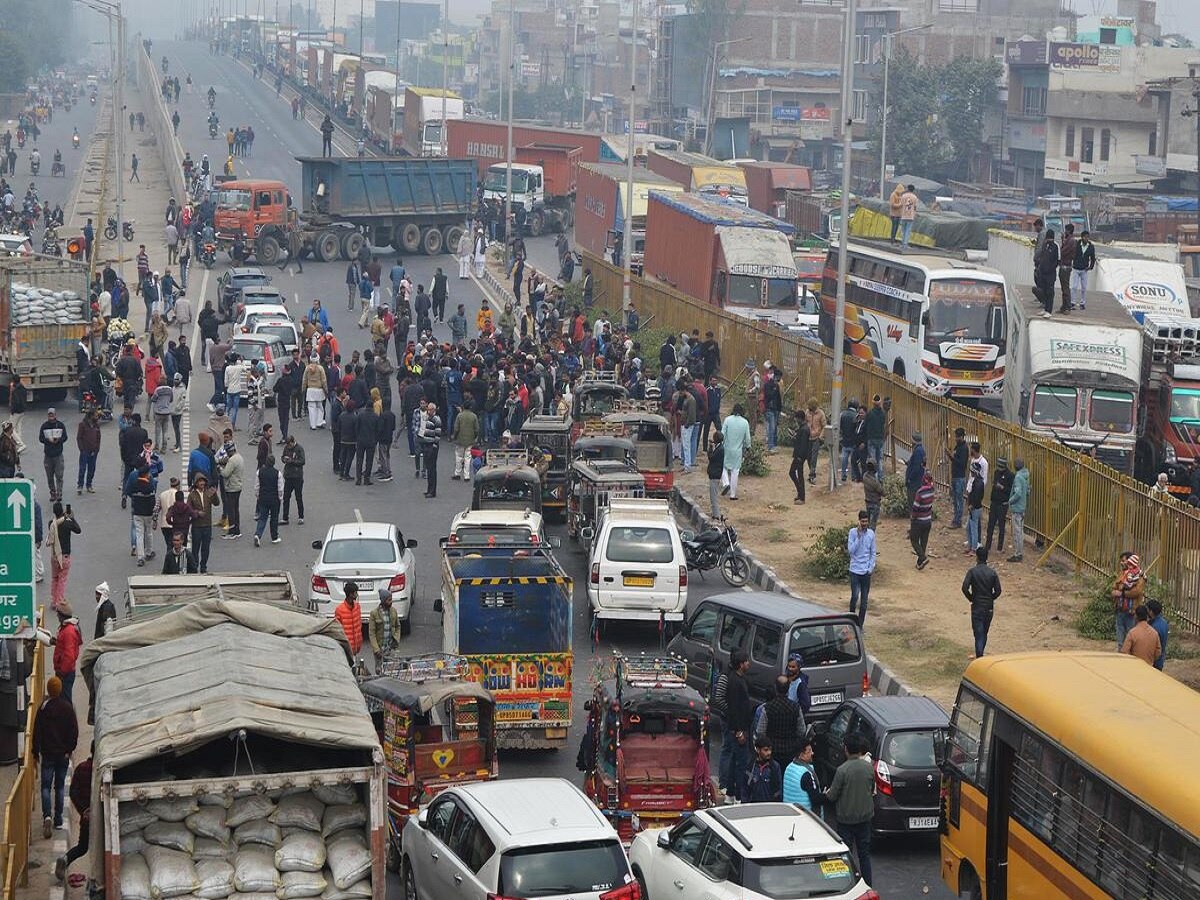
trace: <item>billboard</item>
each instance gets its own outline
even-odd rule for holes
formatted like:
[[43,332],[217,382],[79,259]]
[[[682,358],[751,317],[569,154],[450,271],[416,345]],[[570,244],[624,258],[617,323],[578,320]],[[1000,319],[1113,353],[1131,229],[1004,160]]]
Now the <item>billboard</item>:
[[1061,69],[1092,69],[1105,72],[1118,72],[1121,68],[1121,50],[1117,46],[1083,43],[1065,42],[1049,42],[1049,63],[1052,68]]
[[1045,65],[1048,61],[1046,41],[1016,41],[1007,43],[1005,60],[1008,64],[1025,65]]

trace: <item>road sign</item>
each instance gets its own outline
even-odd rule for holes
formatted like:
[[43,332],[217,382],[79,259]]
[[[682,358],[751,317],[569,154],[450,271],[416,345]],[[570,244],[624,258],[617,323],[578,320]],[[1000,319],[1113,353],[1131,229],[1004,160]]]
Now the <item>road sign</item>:
[[34,559],[34,518],[33,485],[31,481],[20,479],[0,479],[0,635],[16,633],[21,627],[23,620],[31,624],[34,620],[35,598]]

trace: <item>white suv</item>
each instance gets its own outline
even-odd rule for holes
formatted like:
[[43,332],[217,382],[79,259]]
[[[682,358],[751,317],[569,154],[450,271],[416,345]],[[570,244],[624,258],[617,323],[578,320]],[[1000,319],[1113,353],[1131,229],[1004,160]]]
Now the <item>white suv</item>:
[[670,829],[652,829],[641,832],[633,840],[628,857],[645,898],[707,898],[711,900],[768,900],[819,897],[831,900],[879,900],[879,895],[862,880],[849,850],[832,829],[813,814],[789,803],[749,803],[735,806],[702,810]]
[[666,500],[643,498],[613,498],[600,514],[591,548],[587,591],[593,617],[602,621],[607,619],[676,624],[683,623],[688,591],[688,569],[679,530]]
[[351,580],[356,583],[364,627],[370,614],[378,605],[378,591],[385,588],[389,590],[400,622],[402,634],[407,635],[411,628],[410,620],[415,572],[415,559],[412,549],[418,545],[415,540],[405,541],[402,534],[393,524],[372,522],[352,522],[331,526],[324,540],[313,541],[312,547],[319,552],[312,566],[309,596],[309,609],[321,616],[332,617],[337,606],[345,598],[344,585]]
[[642,894],[632,875],[616,831],[579,788],[562,778],[532,778],[482,782],[451,787],[441,792],[402,830],[402,865],[406,900],[501,900],[505,898],[537,898],[547,900],[640,900]]

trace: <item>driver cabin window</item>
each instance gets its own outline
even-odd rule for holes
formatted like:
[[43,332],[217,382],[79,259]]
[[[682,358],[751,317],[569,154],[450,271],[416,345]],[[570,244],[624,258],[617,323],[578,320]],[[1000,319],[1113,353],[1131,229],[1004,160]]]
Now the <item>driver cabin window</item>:
[[262,207],[271,206],[271,191],[261,191],[257,193],[256,207]]

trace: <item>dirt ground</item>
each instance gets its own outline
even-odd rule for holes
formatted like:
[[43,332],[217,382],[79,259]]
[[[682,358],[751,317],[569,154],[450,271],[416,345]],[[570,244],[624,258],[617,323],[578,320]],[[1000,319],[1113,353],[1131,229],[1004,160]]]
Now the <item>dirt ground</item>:
[[[930,563],[920,572],[907,535],[908,519],[881,518],[877,529],[878,563],[872,586],[865,633],[867,648],[913,690],[928,695],[947,709],[952,706],[963,669],[974,655],[968,603],[960,592],[964,574],[975,561],[965,548],[966,530],[948,528],[953,513],[949,498],[943,491],[939,496],[929,546]],[[769,457],[771,471],[765,478],[741,477],[737,502],[722,498],[722,511],[735,525],[742,545],[771,567],[800,595],[833,607],[849,607],[849,585],[816,578],[804,569],[805,552],[819,530],[833,525],[850,528],[863,504],[862,486],[851,483],[830,493],[826,457],[818,465],[818,487],[808,486],[806,504],[793,505],[794,488],[787,476],[791,449],[780,446],[778,454]],[[1003,589],[989,633],[988,653],[1040,650],[1113,648],[1112,643],[1082,638],[1074,628],[1076,614],[1086,604],[1086,588],[1069,561],[1052,556],[1037,570],[1033,568],[1041,553],[1027,540],[1022,564],[1005,562],[1012,552],[1010,535],[1002,554],[994,548],[990,560],[1000,576]],[[1187,640],[1188,659],[1168,659],[1165,671],[1200,690],[1200,642]],[[702,465],[691,475],[677,474],[677,484],[707,511],[708,486]],[[1182,640],[1181,629],[1172,626],[1171,641]]]

